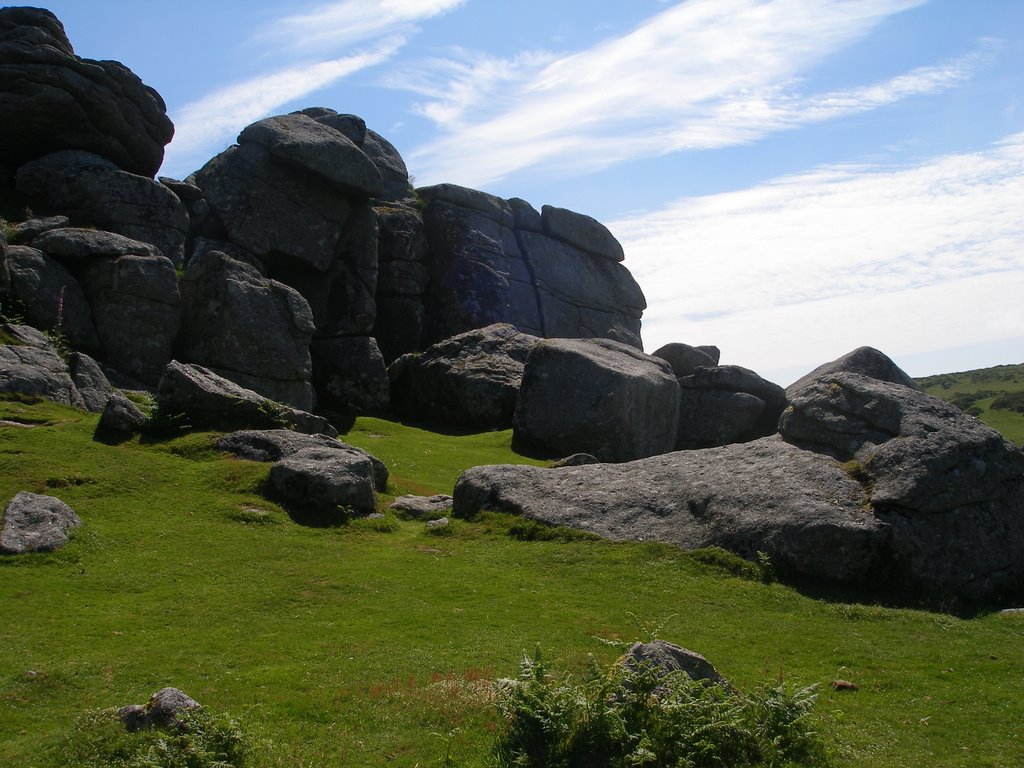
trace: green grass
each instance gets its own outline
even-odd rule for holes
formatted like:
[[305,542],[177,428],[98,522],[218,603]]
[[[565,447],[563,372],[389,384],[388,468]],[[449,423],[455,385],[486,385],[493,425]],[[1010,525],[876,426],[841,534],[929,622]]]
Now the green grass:
[[[92,440],[97,417],[46,403],[4,399],[0,409],[0,500],[25,490],[55,494],[74,507],[85,523],[63,551],[0,560],[0,766],[57,766],[60,745],[83,711],[140,702],[167,685],[179,687],[211,710],[235,718],[255,741],[252,766],[380,766],[486,765],[497,718],[491,703],[489,681],[515,675],[523,655],[541,644],[553,666],[582,672],[590,655],[607,665],[621,652],[601,640],[646,640],[656,623],[661,637],[701,652],[743,691],[777,679],[821,688],[817,712],[840,766],[1016,766],[1024,763],[1021,692],[1023,615],[992,615],[966,620],[933,613],[817,601],[779,584],[767,584],[720,553],[689,554],[654,544],[615,544],[590,538],[511,536],[517,521],[496,514],[454,523],[442,534],[429,534],[423,522],[394,518],[321,528],[302,527],[259,493],[269,465],[233,460],[210,450],[211,435],[198,433],[163,442],[106,445]],[[376,419],[359,419],[345,439],[382,457],[393,472],[389,494],[450,492],[460,468],[495,461],[527,461],[510,452],[508,431],[460,436],[440,435]],[[858,683],[857,692],[835,694],[827,684],[838,677]]]
[[999,366],[958,373],[945,374],[917,379],[928,393],[954,403],[966,411],[972,407],[977,410],[971,412],[984,422],[1018,445],[1024,444],[1024,413],[1014,409],[1010,404],[997,402],[1003,395],[1010,395],[1013,400],[1024,396],[1024,364]]

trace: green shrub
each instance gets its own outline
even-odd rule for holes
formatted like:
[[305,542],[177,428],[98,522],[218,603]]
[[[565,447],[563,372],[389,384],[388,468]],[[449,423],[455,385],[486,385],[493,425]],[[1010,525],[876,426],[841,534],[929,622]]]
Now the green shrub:
[[497,681],[496,702],[502,721],[493,753],[499,766],[558,768],[562,766],[685,768],[800,765],[812,767],[830,765],[822,738],[812,729],[811,713],[816,697],[812,688],[794,689],[784,685],[763,686],[746,695],[718,686],[692,681],[683,671],[664,674],[649,665],[633,669],[620,663],[607,672],[594,665],[579,683],[567,675],[554,676],[549,671],[538,648],[533,658],[524,659],[518,679]]
[[242,768],[246,763],[246,756],[250,749],[249,740],[236,721],[226,716],[214,716],[202,708],[185,711],[179,717],[180,726],[164,730],[157,729],[128,733],[114,709],[90,710],[79,717],[65,741],[60,759],[63,765],[75,768]]

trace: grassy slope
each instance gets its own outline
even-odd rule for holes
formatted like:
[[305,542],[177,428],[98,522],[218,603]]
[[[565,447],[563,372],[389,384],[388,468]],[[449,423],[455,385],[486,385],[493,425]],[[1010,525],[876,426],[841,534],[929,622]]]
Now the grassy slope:
[[[945,374],[917,379],[928,393],[953,402],[958,395],[965,402],[969,401],[982,410],[977,417],[1017,444],[1024,444],[1024,414],[1010,410],[991,408],[1000,393],[1024,392],[1024,364],[1018,365],[1006,365],[958,373]],[[972,395],[979,395],[975,400]]]
[[[180,687],[214,710],[230,712],[263,742],[255,766],[441,765],[448,749],[455,765],[482,765],[486,758],[494,719],[487,705],[486,680],[515,674],[522,653],[541,643],[548,658],[577,671],[590,653],[607,662],[619,652],[594,638],[645,639],[643,625],[664,624],[658,635],[700,651],[741,688],[781,675],[797,683],[823,685],[818,712],[837,737],[838,764],[846,766],[1011,766],[1024,764],[1020,648],[1024,616],[993,615],[967,621],[938,614],[815,601],[784,587],[737,579],[663,546],[585,541],[520,542],[501,535],[499,522],[455,523],[446,535],[432,535],[414,521],[357,522],[334,528],[302,528],[256,492],[268,466],[233,460],[208,451],[209,435],[193,435],[163,444],[109,446],[91,441],[95,417],[48,404],[0,403],[0,419],[44,422],[34,427],[0,426],[0,500],[22,489],[53,493],[73,505],[86,525],[60,554],[0,558],[0,766],[53,765],[53,749],[81,709],[140,702],[164,684]],[[393,470],[395,491],[449,492],[460,466],[513,459],[507,432],[458,437],[436,435],[377,420],[360,419],[347,438],[381,456]],[[855,681],[860,691],[835,695],[826,684],[835,677]]]

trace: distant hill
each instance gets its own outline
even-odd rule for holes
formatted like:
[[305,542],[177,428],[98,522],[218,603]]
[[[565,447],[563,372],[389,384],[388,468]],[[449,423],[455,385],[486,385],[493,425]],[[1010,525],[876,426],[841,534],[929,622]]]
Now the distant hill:
[[1024,364],[998,366],[976,370],[923,377],[915,379],[929,393],[956,405],[966,412],[976,416],[1017,444],[1024,443]]

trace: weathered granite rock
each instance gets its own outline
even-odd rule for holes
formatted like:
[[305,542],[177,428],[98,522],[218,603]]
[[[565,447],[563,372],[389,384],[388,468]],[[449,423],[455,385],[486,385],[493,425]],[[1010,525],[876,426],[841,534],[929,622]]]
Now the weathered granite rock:
[[99,340],[88,301],[78,281],[65,267],[39,250],[25,246],[8,246],[6,261],[9,272],[10,291],[20,299],[25,309],[25,319],[35,327],[47,330],[55,330],[59,323],[61,331],[74,348],[95,349],[99,346]]
[[618,262],[624,261],[623,248],[603,224],[588,216],[561,208],[545,205],[541,212],[541,221],[544,232],[550,237],[562,241],[587,253]]
[[138,256],[156,258],[163,255],[156,246],[115,233],[101,230],[71,227],[54,227],[40,233],[30,241],[31,246],[44,252],[71,268],[81,267],[89,260],[102,257],[117,258],[124,256]]
[[148,422],[147,416],[130,400],[120,392],[114,391],[103,408],[97,425],[96,436],[102,439],[112,438],[114,439],[123,438],[142,431]]
[[251,390],[246,389],[204,367],[172,361],[165,368],[157,389],[157,404],[163,414],[182,414],[191,426],[198,428],[236,429],[255,428],[278,428],[284,426],[305,433],[320,433],[336,436],[336,430],[323,418],[270,400]]
[[666,360],[671,366],[673,371],[677,378],[692,375],[698,367],[716,367],[719,362],[718,356],[710,354],[707,350],[681,343],[670,343],[653,352],[653,356]]
[[302,113],[267,118],[247,126],[238,137],[239,144],[253,143],[266,148],[271,156],[302,172],[313,174],[323,180],[343,194],[370,197],[375,197],[383,192],[383,183],[380,172],[374,164],[353,141],[342,133]]
[[43,154],[64,148],[83,149],[104,156],[130,172],[153,176],[161,164],[164,148],[174,133],[162,98],[122,64],[112,61],[95,61],[77,57],[58,18],[42,8],[0,8],[0,113],[5,117],[0,124],[0,162],[16,167]]
[[313,381],[321,406],[352,414],[370,413],[386,407],[389,401],[388,377],[383,358],[374,338],[362,336],[315,339],[311,348],[313,362]]
[[734,392],[721,390],[693,389],[680,386],[679,426],[676,444],[677,449],[707,448],[750,440],[763,435],[757,428],[766,405],[762,399],[745,392]]
[[321,434],[305,434],[283,429],[274,430],[246,430],[234,432],[217,439],[213,445],[219,450],[229,452],[242,459],[264,462],[275,462],[293,455],[306,448],[334,449],[362,454],[370,461],[375,489],[381,492],[386,490],[389,473],[384,463],[362,449],[340,442],[336,438]]
[[364,453],[342,448],[328,448],[310,447],[301,450],[276,462],[271,468],[268,478],[268,491],[287,506],[300,511],[323,515],[342,521],[346,514],[346,508],[359,515],[374,513],[376,500],[372,464]]
[[5,324],[1,326],[5,332],[18,340],[19,344],[0,345],[0,392],[14,392],[40,397],[84,410],[85,404],[69,373],[67,365],[56,352],[52,343],[39,331],[29,326]]
[[95,413],[100,413],[104,411],[109,400],[115,395],[115,391],[100,367],[92,358],[82,352],[72,352],[69,356],[67,364],[71,378],[80,394],[86,410]]
[[201,188],[211,209],[223,226],[228,239],[266,262],[276,260],[305,265],[319,272],[327,270],[334,261],[353,205],[323,179],[297,172],[275,161],[267,148],[251,143],[232,147],[209,161],[195,176],[195,184]]
[[82,521],[69,506],[57,498],[28,492],[20,492],[5,506],[0,537],[0,554],[20,554],[37,551],[51,551],[61,548],[67,543],[70,530],[81,525]]
[[404,355],[387,369],[391,380],[391,397],[393,407],[406,418],[463,425],[484,429],[510,428],[527,357],[541,339],[519,332],[509,324],[496,324],[485,328],[464,333],[433,345],[419,355]]
[[661,678],[670,673],[681,672],[687,675],[691,680],[709,685],[718,685],[728,690],[734,690],[731,685],[704,656],[693,651],[665,641],[657,639],[647,643],[634,643],[628,650],[622,659],[621,664],[635,671],[645,667],[651,669]]
[[184,205],[170,189],[151,178],[129,173],[97,155],[75,150],[66,150],[43,156],[18,168],[17,187],[19,191],[66,215],[79,226],[93,226],[153,245],[175,264],[181,263],[189,227],[188,214]]
[[270,398],[304,410],[312,409],[314,400],[310,379],[312,370],[309,346],[314,330],[312,314],[305,299],[293,288],[266,278],[255,268],[218,251],[211,251],[191,260],[179,284],[182,304],[182,324],[177,349],[183,359],[211,368],[223,376],[238,382]]
[[180,302],[174,265],[167,257],[126,255],[121,257],[92,259],[82,268],[80,281],[91,305],[99,341],[100,357],[118,369],[147,383],[156,383],[171,356],[172,348],[180,326]]
[[57,215],[46,217],[32,217],[23,222],[13,225],[10,244],[29,245],[33,239],[43,233],[55,229],[70,227],[70,221],[67,216]]
[[129,705],[119,708],[118,713],[128,732],[135,732],[157,728],[164,729],[181,727],[181,716],[183,712],[201,707],[196,701],[178,689],[166,686],[152,695],[146,705]]
[[733,442],[741,442],[773,434],[777,431],[778,419],[786,405],[786,394],[782,387],[764,379],[751,370],[733,365],[695,368],[692,373],[678,379],[681,394],[679,430],[676,447],[682,449],[712,447]]
[[416,518],[433,518],[451,509],[453,501],[451,495],[438,494],[428,497],[412,495],[407,495],[397,498],[390,504],[389,508]]
[[535,346],[527,359],[514,415],[514,444],[518,450],[547,452],[562,455],[578,452],[590,453],[604,461],[627,461],[670,451],[675,444],[679,404],[679,387],[666,361],[646,355],[627,345],[605,339],[578,340],[555,339],[542,341]]
[[396,148],[386,138],[367,128],[363,142],[360,145],[363,151],[376,166],[381,175],[383,183],[382,193],[377,196],[378,201],[413,202],[414,195],[406,165]]
[[[427,341],[437,341],[465,331],[500,322],[508,323],[528,334],[550,338],[611,338],[640,348],[640,317],[645,306],[644,296],[626,269],[610,257],[614,238],[590,218],[553,208],[549,216],[556,224],[537,231],[536,214],[525,201],[517,200],[515,205],[490,195],[448,183],[416,190],[427,204],[422,217],[429,246],[430,287],[425,300],[428,323]],[[516,221],[525,222],[522,229],[517,228]]]
[[842,372],[820,376],[795,394],[780,423],[781,434],[738,445],[669,454],[626,464],[543,469],[507,466],[474,468],[463,474],[454,492],[454,514],[465,517],[484,507],[518,513],[547,523],[570,525],[616,539],[655,539],[688,548],[717,545],[753,559],[757,552],[766,552],[779,572],[872,587],[881,597],[918,596],[945,608],[1024,596],[1024,454],[1001,436],[950,405],[902,385]]
[[373,333],[386,362],[390,363],[403,354],[422,350],[426,326],[426,311],[424,301],[429,281],[429,271],[426,263],[427,245],[421,212],[414,207],[377,205],[374,209],[379,223],[378,252],[378,273],[376,299],[377,315]]
[[900,368],[886,355],[880,351],[871,347],[864,346],[858,348],[835,360],[820,366],[786,388],[787,395],[797,392],[819,377],[834,373],[845,372],[854,373],[879,380],[903,385],[919,391],[923,391],[921,386]]

